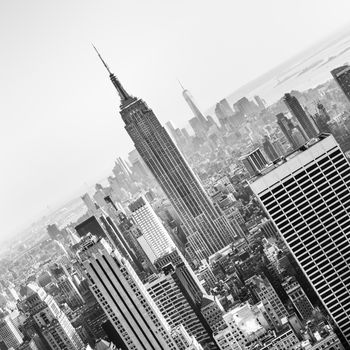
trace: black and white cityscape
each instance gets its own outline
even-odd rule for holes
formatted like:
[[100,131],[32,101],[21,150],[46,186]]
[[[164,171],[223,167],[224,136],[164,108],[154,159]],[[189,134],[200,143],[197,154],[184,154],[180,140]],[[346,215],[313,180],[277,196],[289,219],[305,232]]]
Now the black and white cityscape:
[[[67,195],[65,204],[48,210],[42,217],[33,217],[32,224],[11,237],[7,236],[0,248],[0,350],[327,350],[350,350],[350,27],[307,53],[247,85],[237,93],[220,97],[214,105],[198,103],[195,92],[183,81],[172,78],[187,112],[186,123],[160,116],[150,102],[128,84],[128,74],[120,69],[97,42],[85,44],[104,90],[95,92],[107,96],[109,116],[96,115],[100,120],[98,134],[104,135],[104,119],[118,118],[125,127],[113,130],[116,140],[126,134],[133,147],[129,149],[122,142],[109,162],[110,170],[100,182],[88,184],[75,199]],[[162,98],[167,92],[150,81],[147,88]],[[62,157],[71,158],[79,166],[74,147]],[[93,164],[100,154],[89,152],[89,161]],[[21,216],[14,200],[12,211]],[[119,55],[128,58],[129,52],[121,51]],[[72,173],[73,169],[66,169],[66,179]],[[23,189],[11,188],[11,194]],[[85,99],[87,108],[92,101]],[[271,96],[278,90],[278,98]]]

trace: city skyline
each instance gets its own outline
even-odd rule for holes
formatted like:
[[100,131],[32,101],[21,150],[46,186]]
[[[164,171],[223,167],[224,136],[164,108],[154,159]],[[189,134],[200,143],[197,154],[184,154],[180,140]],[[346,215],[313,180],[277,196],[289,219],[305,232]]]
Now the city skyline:
[[[37,2],[28,10],[52,10],[26,31],[28,45],[31,29],[41,33],[33,39],[41,42],[46,54],[36,60],[32,70],[22,72],[37,52],[35,45],[27,51],[28,57],[9,80],[3,108],[13,107],[3,128],[6,157],[15,154],[10,165],[4,160],[3,229],[0,233],[0,350],[349,350],[350,344],[350,23],[321,41],[316,41],[332,23],[341,24],[343,13],[337,21],[326,20],[333,11],[339,13],[335,5],[314,4],[325,25],[317,35],[303,25],[312,13],[312,7],[286,6],[274,0],[267,3],[219,5],[177,3],[165,5],[158,0],[145,4],[111,3],[109,10],[93,11],[89,3],[84,6],[58,4],[55,9]],[[73,185],[76,199],[65,199],[65,205],[35,222],[15,240],[8,235],[9,228],[24,222],[45,198],[56,201],[58,193],[64,200]],[[283,15],[301,21],[276,32],[276,25],[287,24]],[[247,30],[235,31],[236,25],[255,23]],[[29,19],[18,13],[23,22],[16,30],[23,31]],[[10,118],[25,110],[22,124]],[[304,47],[311,37],[314,44],[297,54],[296,47]],[[83,42],[93,33],[88,55]],[[177,88],[173,90],[170,76],[175,72]],[[238,20],[231,26],[232,9]],[[178,44],[176,39],[188,32],[187,37]],[[23,84],[16,84],[18,75],[23,76]],[[284,63],[274,63],[289,54]],[[44,40],[57,29],[49,42]],[[44,33],[42,23],[50,24]],[[49,61],[55,69],[46,69]],[[84,185],[76,185],[83,177]]]
[[[92,184],[107,172],[114,158],[121,155],[119,140],[128,145],[127,135],[121,133],[116,144],[115,132],[108,134],[107,130],[117,130],[115,119],[110,118],[112,104],[107,85],[103,80],[90,48],[90,40],[96,41],[111,60],[115,61],[122,77],[136,93],[143,96],[159,113],[162,123],[175,119],[176,126],[181,126],[192,116],[182,98],[176,79],[177,75],[193,94],[199,105],[209,107],[229,93],[282,62],[343,26],[346,17],[334,24],[323,25],[321,31],[309,34],[305,32],[307,25],[307,15],[311,16],[313,5],[304,8],[304,13],[296,13],[302,23],[293,43],[288,42],[288,50],[277,51],[277,44],[282,44],[273,34],[273,24],[278,25],[278,20],[271,18],[271,26],[264,28],[266,37],[270,35],[271,49],[274,54],[261,57],[245,75],[228,65],[230,56],[220,59],[220,68],[211,51],[224,50],[224,44],[230,36],[231,27],[223,24],[208,36],[206,32],[195,31],[185,44],[190,58],[177,60],[178,54],[172,49],[174,64],[159,65],[160,60],[164,62],[164,50],[171,44],[179,43],[178,38],[184,32],[191,33],[193,14],[198,10],[196,6],[184,8],[180,6],[173,9],[176,14],[164,36],[159,37],[156,30],[165,24],[170,15],[159,3],[147,10],[157,9],[165,14],[162,21],[148,27],[144,38],[143,53],[158,46],[161,47],[145,61],[136,56],[130,61],[132,54],[110,48],[112,40],[107,34],[106,28],[99,28],[96,34],[86,29],[93,21],[82,21],[83,30],[70,37],[73,21],[66,16],[66,9],[63,5],[55,10],[55,15],[68,21],[68,27],[58,36],[57,31],[62,22],[56,21],[48,22],[52,17],[52,9],[38,2],[33,7],[26,10],[34,16],[26,18],[28,31],[13,27],[21,17],[13,17],[18,14],[14,5],[1,12],[9,15],[1,24],[13,29],[5,42],[8,46],[2,73],[5,82],[3,95],[9,97],[3,106],[3,114],[8,117],[5,125],[15,134],[6,133],[2,139],[2,149],[6,150],[4,166],[5,170],[3,182],[7,187],[3,201],[6,205],[2,210],[5,218],[3,233],[0,237],[0,242],[48,212],[46,206],[54,207],[86,191],[84,183]],[[235,35],[235,47],[240,49],[239,55],[235,54],[236,66],[244,57],[247,68],[250,46],[259,49],[259,42],[252,31],[243,37]],[[157,98],[164,85],[171,90],[164,103],[176,108],[165,109]],[[198,21],[203,24],[215,15],[207,5],[202,6],[203,15]],[[120,24],[136,40],[141,34],[132,30],[125,21]],[[156,79],[152,90],[148,86],[151,75],[157,71],[163,80]],[[199,79],[208,65],[212,68],[205,85]],[[325,20],[334,7],[325,6],[319,20]],[[34,24],[29,18],[35,18],[46,10],[50,15]],[[210,48],[200,66],[195,61],[203,51],[205,47]],[[40,24],[48,28],[48,37],[43,37],[40,31]],[[21,50],[26,50],[27,56],[25,62],[19,62]],[[15,48],[8,40],[11,36],[19,39]],[[97,167],[88,165],[93,154],[95,164],[98,158]],[[11,64],[17,67],[16,74],[7,69]],[[92,19],[92,9],[88,8],[84,14]],[[75,144],[75,156],[71,158],[70,148]],[[195,50],[189,45],[191,40],[199,45]],[[21,220],[17,219],[16,210],[22,211]],[[283,8],[275,3],[276,10],[283,12]],[[19,78],[23,93],[17,90]],[[69,9],[76,14],[80,9],[74,7]],[[95,95],[98,89],[102,93],[97,99]],[[109,15],[103,12],[102,18],[108,19]],[[212,36],[220,34],[220,41]],[[68,74],[73,82],[68,85]],[[209,42],[204,42],[203,37],[210,38]],[[131,76],[131,67],[137,70]],[[43,45],[36,40],[40,37],[43,41]],[[45,90],[51,91],[50,95],[44,94]],[[35,195],[36,201],[28,201]],[[93,108],[88,107],[94,99]],[[266,17],[270,16],[267,6]],[[242,4],[242,11],[248,10]],[[177,26],[179,20],[183,26]],[[101,85],[96,90],[96,83]],[[89,87],[82,90],[82,85]],[[138,15],[139,21],[144,19]],[[143,79],[139,78],[142,71]]]

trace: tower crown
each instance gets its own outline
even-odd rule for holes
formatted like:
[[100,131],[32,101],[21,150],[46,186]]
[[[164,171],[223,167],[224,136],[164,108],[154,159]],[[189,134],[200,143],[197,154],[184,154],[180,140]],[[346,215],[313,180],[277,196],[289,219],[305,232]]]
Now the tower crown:
[[119,95],[121,100],[121,107],[123,107],[127,105],[136,99],[133,96],[129,95],[114,73],[112,73],[109,67],[102,57],[97,49],[93,44],[93,47],[101,61],[107,70],[109,74],[110,80],[111,80]]

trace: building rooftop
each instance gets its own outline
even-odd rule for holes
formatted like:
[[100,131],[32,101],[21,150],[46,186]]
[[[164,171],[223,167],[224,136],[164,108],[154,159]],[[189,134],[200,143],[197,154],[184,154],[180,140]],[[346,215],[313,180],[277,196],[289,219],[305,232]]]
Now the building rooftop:
[[325,133],[321,133],[317,138],[313,138],[311,139],[306,143],[297,149],[292,151],[284,156],[277,159],[273,162],[267,165],[265,168],[261,169],[259,174],[251,177],[249,180],[249,184],[255,181],[261,177],[269,173],[275,169],[279,167],[291,159],[297,156],[307,150],[311,148],[323,140],[331,136],[330,135],[330,134]]

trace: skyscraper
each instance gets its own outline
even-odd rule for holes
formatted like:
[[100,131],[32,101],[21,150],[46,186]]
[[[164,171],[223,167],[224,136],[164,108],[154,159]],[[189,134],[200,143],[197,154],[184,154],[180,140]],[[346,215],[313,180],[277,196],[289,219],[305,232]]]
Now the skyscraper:
[[262,142],[263,148],[266,154],[271,161],[273,161],[279,158],[280,158],[278,154],[272,144],[269,137],[266,134]]
[[240,158],[240,159],[251,176],[253,176],[259,174],[262,169],[268,164],[268,162],[262,153],[259,148],[258,148],[241,157]]
[[188,90],[184,89],[180,82],[180,85],[183,90],[183,92],[182,93],[185,100],[189,106],[195,117],[198,118],[198,119],[203,126],[205,126],[207,121],[206,120],[206,119],[195,103],[193,97]]
[[189,243],[200,259],[206,258],[232,242],[237,235],[225,217],[214,207],[201,184],[170,137],[153,112],[143,100],[130,96],[113,73],[109,69],[101,57],[99,56],[110,74],[110,78],[121,99],[120,113],[125,124],[125,128],[142,158],[171,202],[183,222],[187,238]]
[[117,251],[113,251],[104,239],[97,240],[92,237],[86,237],[85,243],[83,242],[78,255],[86,270],[90,283],[90,288],[115,329],[129,350],[178,350],[171,336],[169,326],[128,261],[120,255]]
[[271,218],[285,242],[326,308],[328,312],[350,345],[350,164],[332,135],[325,137],[321,136],[317,142],[313,141],[306,145],[305,150],[297,151],[290,155],[282,165],[268,167],[263,174],[251,180],[250,186]]
[[53,298],[44,291],[44,289],[34,284],[29,284],[27,287],[27,293],[26,298],[22,302],[22,307],[34,320],[37,325],[40,329],[43,336],[51,349],[83,350],[85,347],[81,339],[63,311],[59,307]]
[[147,200],[142,196],[128,206],[129,207],[135,222],[140,229],[142,234],[137,239],[141,246],[152,263],[157,259],[174,249],[175,245],[169,234]]
[[318,132],[317,128],[314,123],[311,119],[306,113],[300,104],[296,97],[288,93],[286,93],[283,99],[289,110],[292,114],[298,121],[301,126],[305,132],[308,138],[312,138],[317,136]]
[[339,86],[342,90],[349,101],[350,103],[350,67],[349,65],[345,65],[340,67],[339,67],[332,70],[331,73],[333,77]]
[[292,135],[292,132],[295,126],[294,125],[292,121],[286,117],[283,113],[280,113],[276,115],[277,121],[277,123],[284,135],[290,144],[294,149],[298,147],[298,145],[294,139]]
[[[9,349],[11,348],[15,348],[21,344],[23,340],[23,336],[22,335],[17,328],[10,317],[10,316],[6,315],[6,316],[0,318],[0,347],[1,349],[5,348]],[[4,345],[6,347],[3,347],[3,343]]]

